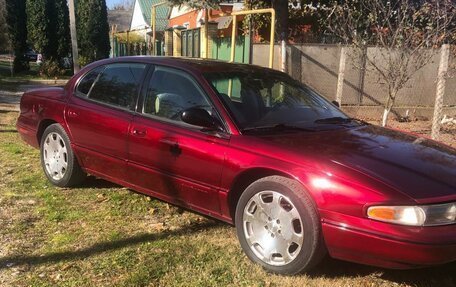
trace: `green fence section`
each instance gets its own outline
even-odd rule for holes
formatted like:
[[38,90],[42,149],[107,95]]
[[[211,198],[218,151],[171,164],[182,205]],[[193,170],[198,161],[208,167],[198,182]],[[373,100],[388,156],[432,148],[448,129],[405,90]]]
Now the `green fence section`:
[[191,29],[185,30],[181,32],[181,55],[187,57],[194,57],[198,58],[201,57],[200,52],[200,28],[196,28],[198,29]]
[[[151,51],[149,49],[148,45],[145,41],[141,42],[127,43],[123,41],[122,42],[117,40],[115,37],[111,44],[112,46],[113,51],[112,56],[115,57],[125,56],[146,55],[151,55]],[[157,42],[157,55],[161,55],[163,54],[162,47],[162,42],[158,41]]]
[[241,82],[240,82],[239,78],[233,78],[231,79],[227,79],[212,81],[212,83],[219,93],[224,94],[231,98],[232,100],[236,101],[240,101]]
[[[231,53],[231,37],[225,37],[221,38],[218,38],[214,43],[212,47],[212,52],[213,58],[221,60],[229,61]],[[235,57],[235,62],[242,63],[249,63],[250,37],[246,36],[236,36]]]

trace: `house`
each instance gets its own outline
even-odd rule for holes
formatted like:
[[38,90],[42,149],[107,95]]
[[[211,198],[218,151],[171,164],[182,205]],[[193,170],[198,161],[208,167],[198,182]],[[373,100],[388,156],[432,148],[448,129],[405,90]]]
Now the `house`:
[[[210,9],[206,10],[202,9],[195,9],[185,5],[173,6],[170,10],[167,28],[164,35],[165,41],[165,55],[175,56],[198,57],[206,58],[205,57],[228,60],[229,56],[229,37],[231,37],[232,17],[228,15],[234,11],[239,11],[244,9],[244,0],[235,0],[228,2],[223,2],[219,4],[219,9]],[[240,42],[242,53],[236,53],[241,56],[241,62],[248,62],[248,57],[247,59],[249,44],[244,40],[248,37],[242,37]],[[208,42],[206,46],[205,25],[207,24]],[[238,17],[239,27],[244,17]],[[208,13],[207,17],[208,23],[205,23],[206,13]]]
[[[134,4],[133,12],[129,28],[130,32],[138,34],[144,37],[144,39],[147,43],[151,43],[153,33],[151,28],[152,16],[151,18],[152,11],[152,7],[158,4],[163,3],[163,0],[136,0]],[[163,37],[163,33],[168,26],[168,20],[171,9],[170,5],[159,5],[155,7],[156,14],[155,18],[156,22],[156,39],[158,42],[156,46],[157,54],[161,54],[162,48]]]

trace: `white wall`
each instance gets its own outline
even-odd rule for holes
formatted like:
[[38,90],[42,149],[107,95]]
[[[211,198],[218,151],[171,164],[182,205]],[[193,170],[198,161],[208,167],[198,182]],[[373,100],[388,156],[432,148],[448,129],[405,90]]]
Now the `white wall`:
[[143,17],[141,9],[139,4],[138,1],[135,1],[133,15],[130,27],[130,30],[138,29],[142,29],[146,26],[149,27],[149,23],[146,23]]

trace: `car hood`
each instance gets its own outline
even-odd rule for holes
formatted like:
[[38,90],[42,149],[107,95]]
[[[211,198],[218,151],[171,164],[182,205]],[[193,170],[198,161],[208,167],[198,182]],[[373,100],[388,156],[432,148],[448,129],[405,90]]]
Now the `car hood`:
[[324,161],[328,161],[351,168],[375,178],[422,203],[438,201],[456,200],[456,150],[448,146],[429,139],[389,129],[371,125],[366,125],[361,127],[351,128],[344,128],[328,131],[285,133],[278,135],[262,135],[257,137],[288,150],[297,152],[304,159],[308,157],[317,157]]

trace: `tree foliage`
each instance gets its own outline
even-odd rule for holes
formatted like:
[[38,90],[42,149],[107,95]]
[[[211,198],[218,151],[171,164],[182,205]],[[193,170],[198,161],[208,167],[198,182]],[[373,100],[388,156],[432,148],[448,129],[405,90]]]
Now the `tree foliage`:
[[109,25],[107,19],[107,9],[105,0],[78,0],[76,10],[78,42],[80,60],[80,64],[83,65],[101,59],[109,57],[110,48],[109,31]]
[[55,0],[56,26],[56,38],[58,39],[57,48],[57,54],[59,58],[68,56],[71,51],[71,43],[69,17],[69,11],[68,7],[67,0]]
[[0,51],[6,51],[10,48],[10,44],[8,32],[8,28],[6,18],[7,17],[6,12],[6,5],[5,0],[0,0]]
[[[310,41],[320,41],[321,28],[318,20],[320,16],[320,11],[330,0],[313,1],[305,0],[296,1],[276,0],[245,0],[245,6],[251,9],[274,8],[276,11],[276,39],[295,42]],[[270,16],[266,14],[258,14],[253,16],[254,29],[258,35],[268,35],[270,27]],[[244,22],[244,29],[248,28],[248,20]],[[260,39],[264,41],[269,39]]]
[[[341,43],[351,45],[358,54],[364,54],[369,67],[378,74],[380,79],[387,83],[388,96],[384,106],[384,113],[381,124],[386,125],[387,119],[399,92],[405,86],[415,73],[431,61],[433,56],[438,53],[438,49],[443,43],[453,41],[456,30],[456,9],[455,2],[451,0],[429,0],[425,1],[399,0],[347,0],[340,3],[336,2],[326,10],[327,16],[323,19],[328,32],[339,39]],[[367,45],[374,45],[378,48],[375,53],[365,53]]]
[[220,3],[225,1],[217,0],[200,0],[202,1],[194,0],[168,0],[171,6],[187,5],[192,8],[199,8],[197,9],[206,8],[211,8],[215,9],[218,8]]
[[68,56],[70,47],[69,26],[69,16],[68,7],[65,0],[27,0],[26,4],[27,16],[28,42],[32,45],[35,50],[43,55],[45,60],[60,63],[64,57]]
[[26,0],[27,23],[28,39],[29,42],[36,51],[43,54],[45,58],[52,57],[56,54],[55,49],[56,44],[55,33],[55,26],[51,24],[51,15],[52,13],[49,1],[45,0]]
[[13,67],[14,71],[17,72],[27,70],[29,69],[28,61],[25,59],[24,54],[27,49],[27,25],[26,4],[25,0],[6,0],[6,4],[7,16],[6,18],[11,42],[15,55]]

